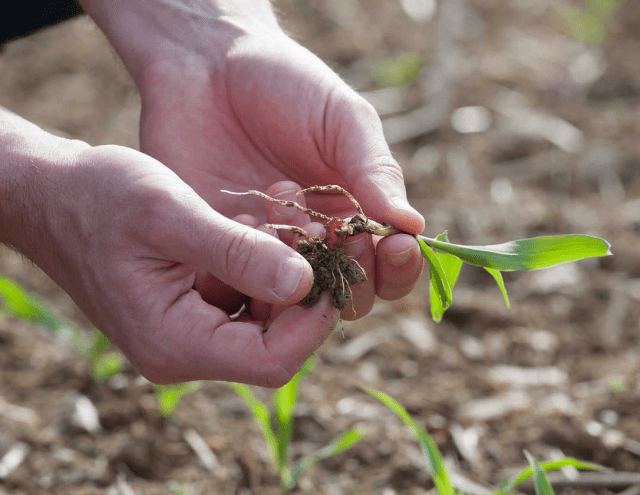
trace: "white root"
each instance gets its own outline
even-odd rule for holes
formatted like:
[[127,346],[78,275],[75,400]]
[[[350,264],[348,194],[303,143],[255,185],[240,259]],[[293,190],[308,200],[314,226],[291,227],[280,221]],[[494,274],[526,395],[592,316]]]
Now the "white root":
[[302,228],[296,226],[277,224],[263,224],[266,228],[278,230],[287,230],[295,233],[299,235],[304,237],[308,241],[312,241],[312,236]]
[[280,200],[272,197],[266,194],[256,190],[251,190],[244,192],[234,192],[226,190],[221,190],[221,192],[234,195],[253,195],[258,196],[268,201],[285,206],[294,207],[307,214],[321,219],[328,222],[334,219],[332,218],[308,208],[304,207],[298,203],[293,201],[284,200]]
[[308,192],[319,192],[336,191],[346,196],[354,205],[359,214],[365,219],[367,218],[359,204],[352,194],[340,186],[336,185],[327,185],[323,186],[313,186],[296,192],[296,195],[300,195],[304,194]]

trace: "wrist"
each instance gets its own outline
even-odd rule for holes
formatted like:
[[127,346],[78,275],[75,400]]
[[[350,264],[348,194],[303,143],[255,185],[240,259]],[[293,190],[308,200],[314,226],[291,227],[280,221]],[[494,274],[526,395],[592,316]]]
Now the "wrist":
[[226,55],[242,36],[262,32],[281,32],[269,0],[155,0],[151,3],[147,0],[81,0],[82,5],[105,33],[118,52],[131,75],[140,89],[148,76],[158,66],[164,70],[174,64],[188,66],[201,60],[214,67],[223,63]]
[[54,239],[55,223],[55,199],[59,190],[58,180],[60,169],[70,163],[75,149],[86,144],[57,137],[44,131],[35,125],[0,107],[0,197],[0,242],[11,246],[40,266],[51,255],[51,243]]

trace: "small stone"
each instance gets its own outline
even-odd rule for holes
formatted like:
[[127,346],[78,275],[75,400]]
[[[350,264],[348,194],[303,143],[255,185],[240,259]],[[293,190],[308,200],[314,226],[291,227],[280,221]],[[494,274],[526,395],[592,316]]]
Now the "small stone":
[[186,429],[183,435],[185,440],[196,454],[201,464],[207,471],[212,472],[216,470],[219,465],[218,460],[216,456],[201,436],[193,429]]
[[548,416],[552,415],[557,416],[571,417],[576,415],[579,410],[571,398],[566,394],[559,392],[551,395],[543,400],[539,401],[538,411],[543,415]]
[[94,404],[86,396],[78,395],[71,399],[70,421],[71,425],[92,434],[98,433],[101,429],[98,412]]
[[460,350],[464,356],[468,359],[473,360],[478,360],[483,358],[485,354],[484,346],[481,340],[475,337],[471,336],[466,336],[461,340],[460,345]]
[[29,452],[29,446],[25,443],[20,442],[13,445],[5,455],[0,460],[0,479],[6,479],[16,468],[20,466],[27,456]]
[[567,383],[568,377],[566,372],[556,367],[543,367],[527,368],[505,365],[496,365],[489,372],[489,380],[496,386],[524,387],[537,386],[552,386],[556,387]]
[[517,412],[527,411],[531,409],[533,402],[529,395],[521,391],[514,391],[492,397],[473,400],[466,403],[460,408],[459,415],[463,418],[471,420],[484,422],[508,416]]
[[492,122],[492,116],[490,111],[484,107],[480,106],[468,106],[455,109],[451,116],[451,124],[454,129],[462,134],[483,132],[488,130],[491,126]]
[[415,348],[423,354],[429,354],[435,351],[437,344],[437,340],[433,331],[431,328],[431,324],[424,314],[411,314],[403,317],[397,323],[397,327],[401,336],[411,343]]

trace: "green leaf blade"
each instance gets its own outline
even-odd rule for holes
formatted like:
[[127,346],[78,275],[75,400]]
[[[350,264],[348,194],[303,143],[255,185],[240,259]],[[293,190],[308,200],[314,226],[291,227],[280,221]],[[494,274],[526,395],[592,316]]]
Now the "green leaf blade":
[[606,256],[611,254],[609,243],[603,239],[596,237],[584,235],[560,235],[538,237],[518,240],[500,244],[484,246],[466,246],[448,243],[420,236],[417,238],[431,247],[456,256],[467,263],[484,268],[490,268],[501,271],[526,270],[533,270],[551,267],[562,263],[581,260],[585,258]]
[[271,454],[276,469],[280,472],[279,459],[280,459],[279,450],[279,446],[277,438],[271,426],[271,419],[268,408],[261,402],[255,399],[249,387],[246,385],[238,383],[228,382],[227,385],[238,393],[248,407],[258,426],[262,433]]
[[510,303],[502,275],[500,271],[490,268],[484,268],[495,280],[502,294],[506,304],[507,308],[510,308]]
[[531,466],[533,474],[534,486],[537,495],[555,495],[550,483],[549,482],[545,472],[540,466],[536,460],[529,452],[525,451],[525,454]]
[[91,363],[91,377],[96,381],[100,382],[110,378],[120,373],[124,367],[124,360],[121,354],[116,352],[108,352],[102,354]]
[[55,315],[39,301],[17,283],[5,277],[0,276],[0,300],[3,304],[4,309],[12,316],[24,320],[42,324],[54,333],[61,329],[64,325]]
[[364,434],[360,429],[354,428],[346,431],[327,445],[313,454],[301,459],[296,465],[292,471],[290,485],[289,489],[292,489],[302,473],[319,461],[339,454],[347,450],[356,444],[363,438]]
[[440,261],[432,249],[427,244],[424,240],[419,237],[417,238],[423,257],[429,262],[429,269],[430,283],[433,290],[429,292],[436,295],[440,305],[444,308],[443,311],[451,305],[452,300],[451,289]]
[[290,382],[275,390],[272,398],[275,423],[276,437],[278,444],[278,464],[280,469],[287,464],[288,447],[290,443],[293,429],[293,423],[295,408],[298,398],[299,385],[302,379],[313,370],[314,358],[312,355],[303,365],[301,369],[293,378]]
[[[435,251],[435,255],[440,262],[446,279],[452,292],[463,263],[460,259],[450,254]],[[442,302],[442,299],[439,295],[437,287],[432,283],[430,286],[430,302],[432,318],[435,322],[440,322],[444,313],[447,309]],[[436,237],[436,240],[449,243],[447,232],[445,232]]]
[[191,392],[199,388],[200,382],[185,382],[169,385],[154,385],[153,387],[160,413],[165,417],[169,417],[173,412],[182,398]]
[[360,388],[374,397],[394,412],[413,433],[421,448],[425,456],[436,490],[439,495],[456,495],[455,488],[451,482],[439,449],[437,445],[430,435],[411,417],[404,407],[391,397],[385,393],[369,387],[361,386]]
[[[561,459],[550,461],[544,461],[539,464],[546,471],[558,470],[564,467],[569,466],[573,467],[579,470],[598,471],[603,470],[602,466],[596,464],[583,461],[570,457],[566,457]],[[513,477],[501,484],[500,488],[492,495],[506,495],[511,492],[519,485],[528,478],[532,476],[533,472],[532,467],[527,467]]]

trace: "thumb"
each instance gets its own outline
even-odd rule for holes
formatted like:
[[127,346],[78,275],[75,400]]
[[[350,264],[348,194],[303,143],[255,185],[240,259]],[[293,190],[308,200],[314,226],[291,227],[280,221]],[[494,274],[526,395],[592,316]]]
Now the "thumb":
[[[172,195],[175,204],[170,206],[171,215],[158,215],[161,225],[147,229],[149,239],[157,239],[152,244],[166,259],[196,266],[202,268],[233,288],[253,298],[273,304],[296,304],[309,292],[313,283],[313,274],[311,266],[302,256],[273,236],[229,219],[215,211],[189,188],[189,194]],[[161,209],[167,212],[167,204]]]
[[425,223],[424,218],[408,204],[402,170],[392,155],[384,137],[382,125],[379,116],[371,104],[346,85],[341,85],[333,93],[326,108],[329,116],[326,120],[335,124],[326,129],[328,143],[333,145],[334,165],[345,179],[347,187],[360,203],[366,213],[380,222],[388,222],[397,228],[415,234],[421,233],[424,229]]

